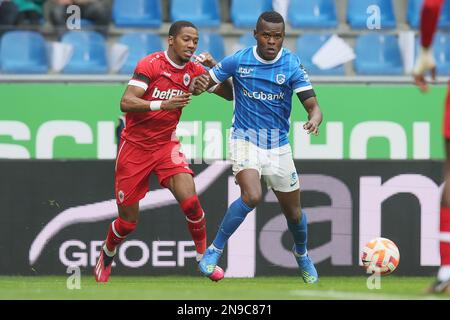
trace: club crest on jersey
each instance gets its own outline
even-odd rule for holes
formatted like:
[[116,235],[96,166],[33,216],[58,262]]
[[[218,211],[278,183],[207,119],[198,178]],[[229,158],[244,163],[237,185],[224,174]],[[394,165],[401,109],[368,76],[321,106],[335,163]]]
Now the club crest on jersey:
[[276,82],[281,85],[282,84],[285,82],[286,76],[283,74],[277,74],[276,77]]
[[118,193],[119,201],[122,202],[124,201],[124,196],[125,196],[123,191],[121,189]]
[[190,82],[190,78],[189,74],[186,73],[183,77],[183,82],[185,86],[189,86],[188,85]]

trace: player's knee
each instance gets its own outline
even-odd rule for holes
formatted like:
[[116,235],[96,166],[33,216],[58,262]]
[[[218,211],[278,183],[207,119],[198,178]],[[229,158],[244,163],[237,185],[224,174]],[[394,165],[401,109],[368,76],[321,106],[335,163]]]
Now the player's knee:
[[253,208],[257,206],[261,200],[262,198],[262,194],[261,190],[253,190],[249,191],[246,191],[242,193],[242,198],[245,203],[250,207]]
[[131,206],[119,206],[119,217],[126,221],[130,222],[134,222],[136,223],[138,222],[139,212],[138,206],[133,206],[135,205]]

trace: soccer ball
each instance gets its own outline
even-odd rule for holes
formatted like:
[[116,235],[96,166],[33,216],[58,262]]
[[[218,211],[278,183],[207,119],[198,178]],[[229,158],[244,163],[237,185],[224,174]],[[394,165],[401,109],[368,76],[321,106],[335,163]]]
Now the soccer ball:
[[209,277],[211,280],[217,282],[223,279],[224,277],[224,270],[220,267],[216,265],[214,270],[212,274]]
[[368,273],[376,273],[382,275],[387,275],[393,272],[397,267],[399,263],[400,257],[398,248],[394,242],[386,238],[379,237],[372,240],[367,243],[364,247],[362,251],[361,259],[364,266]]

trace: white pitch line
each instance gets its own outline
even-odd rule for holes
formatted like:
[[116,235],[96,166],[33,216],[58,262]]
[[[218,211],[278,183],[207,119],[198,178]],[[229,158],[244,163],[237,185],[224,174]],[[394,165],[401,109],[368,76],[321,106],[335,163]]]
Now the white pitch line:
[[349,300],[448,300],[448,298],[442,298],[431,296],[418,297],[414,297],[402,295],[394,295],[378,294],[359,292],[338,291],[332,290],[323,291],[319,290],[293,290],[289,292],[292,295],[303,297],[320,298],[336,299]]

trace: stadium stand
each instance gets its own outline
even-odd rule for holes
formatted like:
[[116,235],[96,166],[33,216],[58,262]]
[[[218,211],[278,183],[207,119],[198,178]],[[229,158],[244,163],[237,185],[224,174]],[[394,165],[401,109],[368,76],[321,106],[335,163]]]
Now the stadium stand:
[[[242,48],[256,44],[253,34],[256,19],[262,11],[272,9],[272,0],[194,0],[186,7],[181,0],[105,0],[110,2],[112,9],[112,21],[109,25],[106,33],[90,20],[82,19],[80,28],[84,31],[99,31],[105,36],[102,40],[90,38],[71,42],[75,47],[75,53],[68,65],[59,73],[64,74],[113,74],[126,75],[132,72],[133,65],[140,57],[155,51],[165,49],[168,29],[173,20],[184,19],[193,21],[199,28],[201,37],[198,52],[210,50],[217,60]],[[397,36],[403,31],[413,31],[417,37],[418,12],[423,0],[290,0],[286,30],[285,47],[298,53],[308,71],[313,75],[333,76],[378,75],[406,75],[402,70],[403,57],[398,54]],[[320,70],[310,61],[317,50],[331,34],[336,34],[342,38],[352,47],[357,50],[357,61],[350,62],[334,70]],[[14,54],[0,70],[1,73],[18,74],[48,73],[54,75],[56,71],[49,68],[51,62],[40,53],[41,58],[33,57],[27,60],[24,54]],[[47,52],[41,41],[51,42],[57,40],[62,33],[56,32],[56,27],[49,18],[52,1],[48,1],[48,8],[44,10],[45,24],[27,29],[36,31],[44,36],[39,38],[40,49],[31,49],[35,52]],[[381,32],[386,43],[369,43],[362,41],[367,34],[380,35],[380,30],[368,30],[366,24],[368,16],[367,7],[371,4],[377,4],[381,10]],[[444,76],[448,69],[449,58],[448,47],[450,29],[441,29],[440,40],[434,42],[439,73]],[[108,68],[107,57],[113,44],[125,42],[130,48],[128,59],[120,70]],[[450,26],[450,0],[446,0],[439,26]],[[6,33],[11,27],[0,25],[0,33]],[[394,59],[395,66],[385,66],[389,59]],[[380,55],[376,61],[374,46]],[[371,63],[376,64],[372,71],[368,67]],[[12,30],[18,30],[18,26],[13,26]],[[39,37],[35,31],[33,38]],[[6,51],[15,49],[14,45]],[[0,60],[8,60],[5,56]]]
[[221,60],[225,56],[224,41],[221,35],[217,33],[213,32],[201,32],[199,36],[199,40],[198,45],[196,52],[198,53],[205,52],[209,52],[217,60]]
[[394,12],[392,0],[348,0],[347,13],[347,20],[351,28],[358,29],[367,29],[368,8],[375,5],[379,7],[381,16],[381,28],[383,29],[396,28],[396,18]]
[[411,28],[413,28],[417,29],[419,25],[420,17],[420,9],[423,2],[423,0],[408,0],[407,16],[407,20]]
[[[420,11],[422,4],[424,0],[408,0],[407,16],[407,20],[411,28],[417,29],[419,25],[420,17]],[[441,17],[439,21],[439,28],[450,28],[450,1],[446,1],[442,10]]]
[[271,0],[244,0],[246,1],[238,0],[232,0],[231,5],[231,19],[234,26],[240,28],[254,28],[255,25],[259,16],[262,12],[272,10],[272,5]]
[[94,31],[84,31],[78,32],[76,31],[66,32],[62,38],[63,43],[74,45],[74,52],[68,63],[63,70],[63,74],[103,74],[108,72],[108,67],[107,60],[105,39],[102,35]]
[[159,28],[162,23],[161,5],[160,0],[114,0],[112,14],[114,23],[117,27],[128,28]]
[[437,33],[434,40],[433,45],[433,51],[436,62],[438,66],[437,69],[437,74],[444,76],[450,74],[450,34]]
[[187,6],[185,0],[171,0],[170,15],[172,22],[179,20],[187,20],[192,22],[198,27],[203,27],[216,28],[220,26],[220,22],[219,5],[218,0],[190,0]]
[[338,26],[335,4],[333,0],[312,0],[308,1],[300,0],[290,0],[288,12],[288,22],[295,28],[334,28]]
[[3,73],[29,74],[42,74],[48,72],[48,64],[46,42],[42,35],[33,31],[12,31],[5,33],[1,39],[0,48],[0,63]]
[[161,40],[159,35],[151,33],[137,32],[131,32],[125,34],[121,36],[118,42],[128,46],[129,53],[127,59],[122,67],[119,71],[120,74],[132,74],[135,67],[138,61],[152,52],[162,51]]
[[249,32],[247,33],[246,33],[239,38],[238,43],[242,45],[243,47],[247,47],[256,45],[256,40],[254,36],[253,32]]
[[358,36],[355,47],[356,59],[354,63],[356,73],[360,75],[399,75],[403,74],[403,64],[397,39],[395,35],[374,33],[372,34],[365,34]]
[[312,61],[314,55],[320,48],[331,36],[331,34],[307,33],[297,39],[296,46],[296,52],[299,56],[303,65],[306,69],[309,74],[314,75],[344,75],[344,66],[340,66],[332,69],[324,70],[319,69]]

